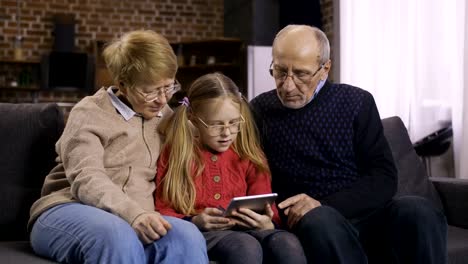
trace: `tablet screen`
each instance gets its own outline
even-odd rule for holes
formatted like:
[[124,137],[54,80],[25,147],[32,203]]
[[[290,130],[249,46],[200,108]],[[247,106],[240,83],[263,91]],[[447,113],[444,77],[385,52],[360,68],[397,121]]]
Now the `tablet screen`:
[[272,193],[268,194],[255,195],[238,197],[233,198],[224,213],[224,216],[228,216],[231,215],[232,211],[241,208],[247,208],[260,214],[264,214],[266,204],[273,204],[277,196],[277,193]]

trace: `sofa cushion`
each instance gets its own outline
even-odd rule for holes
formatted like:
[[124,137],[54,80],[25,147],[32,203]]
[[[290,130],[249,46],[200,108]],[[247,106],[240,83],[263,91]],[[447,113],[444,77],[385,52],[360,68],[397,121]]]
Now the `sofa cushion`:
[[0,156],[0,240],[28,240],[28,234],[26,228],[30,208],[32,203],[39,198],[41,188],[45,177],[54,165],[56,155],[54,147],[63,130],[63,115],[56,104],[18,104],[0,103],[0,139],[1,143]]
[[0,263],[17,263],[40,264],[46,264],[57,263],[50,260],[43,258],[39,257],[35,255],[28,241],[22,242],[0,242]]
[[466,264],[468,259],[468,230],[466,229],[456,227],[452,226],[448,226],[448,249],[447,247],[449,259],[448,264]]
[[416,154],[409,137],[407,130],[402,121],[399,117],[391,117],[382,120],[385,135],[392,151],[393,156],[398,172],[398,187],[396,196],[411,195],[417,195],[429,199],[438,209],[443,210],[441,201],[432,183],[429,179],[420,157]]

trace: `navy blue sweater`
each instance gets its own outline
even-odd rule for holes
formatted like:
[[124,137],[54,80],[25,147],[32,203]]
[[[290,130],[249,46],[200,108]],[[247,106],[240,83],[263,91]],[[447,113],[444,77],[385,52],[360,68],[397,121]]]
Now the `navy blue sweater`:
[[390,149],[384,136],[381,120],[373,98],[371,94],[359,88],[343,84],[332,84],[328,81],[311,103],[300,109],[290,109],[283,106],[279,100],[274,90],[261,94],[252,100],[251,105],[258,126],[263,147],[271,169],[273,190],[279,194],[279,202],[296,194],[305,193],[324,204],[333,207],[348,218],[358,217],[384,205],[396,192],[397,174]]

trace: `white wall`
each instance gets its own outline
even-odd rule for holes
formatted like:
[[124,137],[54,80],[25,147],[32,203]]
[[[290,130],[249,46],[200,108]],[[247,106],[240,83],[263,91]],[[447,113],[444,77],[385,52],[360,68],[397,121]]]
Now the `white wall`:
[[268,70],[272,60],[272,46],[248,46],[248,99],[249,101],[258,95],[262,93],[270,90],[275,89],[275,84],[274,80],[270,75]]

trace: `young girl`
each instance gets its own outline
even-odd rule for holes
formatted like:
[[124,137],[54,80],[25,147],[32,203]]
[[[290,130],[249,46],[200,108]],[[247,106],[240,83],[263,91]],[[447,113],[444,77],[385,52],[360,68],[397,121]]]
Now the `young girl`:
[[158,161],[156,184],[156,210],[164,215],[175,216],[192,222],[202,231],[207,241],[209,259],[224,263],[267,263],[307,263],[299,240],[291,233],[273,228],[280,223],[276,206],[265,206],[265,214],[260,214],[248,209],[240,209],[234,212],[232,217],[223,217],[223,211],[219,208],[226,208],[233,197],[240,196],[271,193],[271,183],[269,169],[264,155],[258,142],[257,132],[247,103],[242,97],[237,87],[231,79],[219,73],[203,75],[193,83],[182,102],[165,124],[161,124],[161,129],[166,138],[165,147]]

